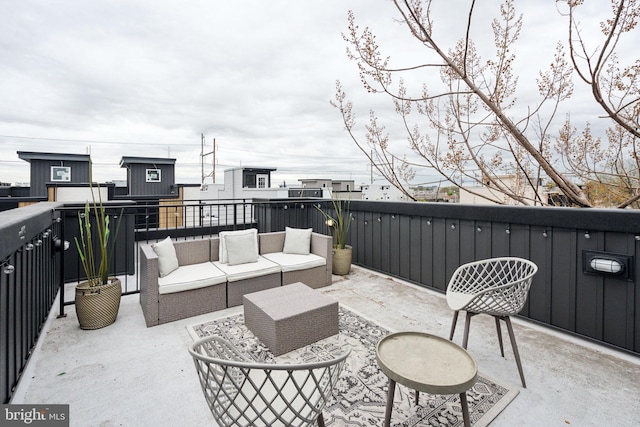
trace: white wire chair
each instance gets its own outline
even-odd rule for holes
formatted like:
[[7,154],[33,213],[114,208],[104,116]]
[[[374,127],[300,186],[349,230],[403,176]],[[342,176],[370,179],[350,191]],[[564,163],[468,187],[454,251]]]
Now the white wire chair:
[[199,340],[189,345],[189,351],[193,358],[205,398],[216,422],[221,426],[229,427],[234,426],[290,426],[295,427],[314,426],[317,421],[319,427],[325,427],[322,412],[351,350],[350,346],[345,346],[341,353],[328,360],[314,363],[298,364],[280,364],[258,363],[250,360],[240,352],[229,342],[217,336],[211,336]]
[[522,309],[526,301],[533,277],[538,269],[535,263],[525,259],[514,257],[500,257],[471,262],[460,266],[455,270],[447,288],[446,297],[449,307],[454,310],[454,314],[449,339],[453,339],[459,312],[462,310],[466,311],[466,317],[463,344],[463,348],[467,349],[470,322],[472,317],[477,314],[488,314],[494,317],[497,331],[501,354],[504,358],[504,349],[500,324],[500,320],[505,321],[522,383],[526,389],[526,384],[511,322],[510,316],[519,313]]

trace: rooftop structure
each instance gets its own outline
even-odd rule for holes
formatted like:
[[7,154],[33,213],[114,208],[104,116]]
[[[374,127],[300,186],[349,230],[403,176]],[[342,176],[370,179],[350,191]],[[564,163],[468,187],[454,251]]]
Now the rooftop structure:
[[120,166],[127,169],[127,195],[132,196],[166,196],[176,195],[175,182],[175,165],[176,159],[172,158],[138,157],[130,157],[124,156],[120,162]]
[[31,184],[30,193],[30,197],[38,197],[47,198],[47,184],[85,183],[89,182],[91,167],[91,160],[89,155],[59,153],[49,153],[18,151],[19,158],[30,163],[30,180]]

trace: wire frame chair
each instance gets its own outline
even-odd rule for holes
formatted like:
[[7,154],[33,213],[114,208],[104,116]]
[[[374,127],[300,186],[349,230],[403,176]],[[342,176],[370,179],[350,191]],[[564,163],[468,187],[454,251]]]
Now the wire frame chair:
[[526,302],[532,280],[538,269],[535,263],[525,259],[516,257],[501,257],[477,261],[464,264],[457,268],[449,282],[446,293],[447,303],[454,313],[449,340],[453,339],[458,317],[460,311],[466,311],[466,317],[463,344],[463,348],[467,349],[470,321],[473,316],[479,314],[489,314],[495,318],[497,332],[502,357],[504,357],[504,350],[501,331],[500,320],[506,323],[510,339],[523,387],[527,388],[519,354],[511,322],[510,316],[520,312]]
[[296,364],[280,364],[258,363],[250,360],[227,341],[217,336],[211,336],[199,340],[189,345],[189,351],[193,358],[203,392],[214,419],[221,426],[288,426],[297,427],[318,425],[324,427],[324,420],[322,412],[351,350],[350,346],[345,346],[341,353],[328,360],[314,363]]

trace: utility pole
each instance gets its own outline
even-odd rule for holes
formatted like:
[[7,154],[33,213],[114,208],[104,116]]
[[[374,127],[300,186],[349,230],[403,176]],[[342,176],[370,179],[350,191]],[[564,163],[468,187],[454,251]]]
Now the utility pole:
[[[214,184],[215,182],[216,156],[216,141],[213,137],[213,147],[212,151],[205,153],[204,150],[205,141],[205,137],[203,133],[201,133],[201,184],[204,184],[206,177],[211,176]],[[204,164],[205,162],[204,157],[212,154],[212,172],[205,175],[205,169]]]
[[389,167],[390,165],[390,170],[393,172],[395,169],[394,163],[395,157],[392,157],[391,162],[390,164],[389,162],[383,163],[374,163],[373,158],[373,150],[371,150],[370,153],[370,184],[372,185],[374,180],[373,179],[373,171],[374,167],[379,170],[378,166],[385,166]]

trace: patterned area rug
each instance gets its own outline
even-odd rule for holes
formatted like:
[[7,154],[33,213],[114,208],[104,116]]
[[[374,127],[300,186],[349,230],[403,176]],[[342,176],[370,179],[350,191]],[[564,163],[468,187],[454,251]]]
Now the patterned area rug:
[[[353,347],[334,392],[334,397],[324,410],[326,426],[381,426],[384,416],[389,378],[379,370],[376,360],[375,351],[377,342],[391,331],[341,305],[339,312],[339,334],[276,358],[244,325],[244,316],[239,314],[188,327],[190,333],[194,339],[210,335],[218,335],[229,341],[259,362],[274,362],[281,363],[319,360],[332,349],[338,349],[345,342]],[[421,392],[419,406],[414,405],[414,392],[399,384],[396,388],[391,425],[404,427],[443,426],[463,426],[459,395],[432,395]],[[511,390],[479,374],[477,383],[467,393],[471,422],[475,427],[488,425],[518,394],[518,390]]]

